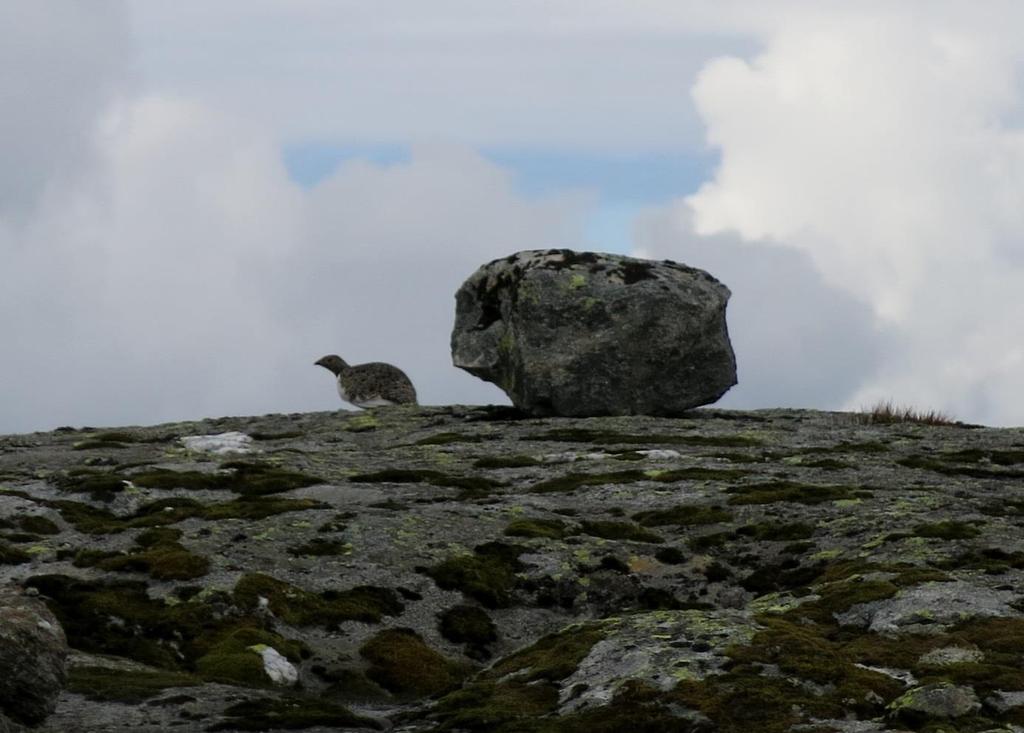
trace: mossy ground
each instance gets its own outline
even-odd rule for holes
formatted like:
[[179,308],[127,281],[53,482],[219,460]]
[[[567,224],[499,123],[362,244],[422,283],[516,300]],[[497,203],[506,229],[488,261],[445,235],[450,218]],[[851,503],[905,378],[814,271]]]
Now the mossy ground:
[[527,548],[496,542],[479,545],[471,555],[457,555],[449,558],[437,565],[422,570],[444,590],[459,590],[466,596],[479,602],[488,608],[503,608],[512,604],[512,592],[517,583],[516,575],[523,567],[518,558]]
[[459,497],[468,499],[487,496],[504,484],[481,476],[458,476],[431,469],[389,469],[382,471],[352,475],[348,480],[358,483],[423,483],[439,487],[461,489]]
[[204,680],[193,675],[178,672],[114,669],[108,667],[88,666],[71,667],[68,680],[68,690],[96,701],[136,704],[163,693],[166,689],[202,685]]
[[488,614],[481,608],[472,605],[460,604],[444,611],[439,617],[439,631],[444,638],[456,643],[464,644],[473,652],[473,656],[488,656],[486,649],[488,645],[497,640],[497,628]]
[[297,697],[293,698],[255,698],[231,705],[224,712],[225,720],[206,728],[207,731],[239,731],[298,730],[321,726],[340,729],[361,728],[382,729],[381,724],[375,720],[354,714],[346,708],[328,701]]
[[730,494],[729,505],[768,504],[782,502],[789,502],[812,505],[833,501],[857,498],[870,498],[873,494],[869,491],[848,486],[826,485],[813,485],[790,481],[774,481],[768,482],[733,486],[726,489],[726,493]]
[[583,533],[596,537],[613,540],[652,543],[661,543],[665,540],[659,535],[631,522],[609,521],[585,521],[580,525]]
[[755,437],[739,435],[720,435],[712,436],[689,434],[633,434],[577,428],[552,429],[546,432],[525,436],[525,440],[584,443],[595,445],[674,445],[736,447],[755,447],[761,445],[763,441]]
[[379,632],[360,647],[359,653],[370,665],[366,673],[367,677],[385,689],[399,696],[419,698],[433,696],[450,690],[457,686],[470,670],[446,658],[431,647],[413,630],[404,628],[394,628]]
[[[905,670],[922,683],[969,685],[985,701],[997,690],[1024,691],[1020,660],[1024,634],[1017,618],[965,618],[955,624],[914,624],[915,632],[886,636],[838,623],[837,616],[860,604],[891,599],[921,583],[955,580],[1008,591],[1018,587],[1024,552],[1015,539],[1024,501],[1008,479],[1024,470],[1024,447],[1018,437],[995,446],[959,438],[947,445],[918,425],[896,431],[873,425],[836,441],[834,425],[803,432],[804,414],[724,424],[719,410],[708,418],[493,422],[468,409],[428,415],[368,416],[364,428],[342,414],[323,438],[331,450],[311,450],[308,436],[279,423],[267,428],[261,458],[237,463],[189,452],[186,465],[174,466],[181,448],[155,445],[151,456],[142,442],[94,431],[61,439],[69,460],[36,472],[6,467],[1,475],[25,482],[4,494],[30,501],[44,513],[0,519],[11,574],[23,579],[42,562],[73,560],[91,580],[40,574],[24,584],[42,591],[77,649],[142,661],[154,668],[135,679],[96,667],[75,672],[71,684],[97,700],[139,702],[175,687],[215,680],[272,694],[254,645],[272,646],[300,666],[316,700],[253,698],[213,725],[226,730],[371,725],[330,704],[331,695],[409,707],[441,694],[430,729],[533,733],[777,731],[821,717],[876,719],[933,733],[953,723],[898,719],[889,707],[907,689],[894,678],[857,665]],[[615,619],[640,614],[662,621],[687,608],[718,614],[726,602],[756,612],[757,631],[748,642],[709,651],[727,659],[719,674],[695,680],[680,673],[675,689],[628,679],[596,708],[558,716],[559,703],[585,691],[561,687]],[[393,587],[340,585],[335,591],[307,590],[302,574],[329,568],[343,577],[378,578],[374,564],[390,558],[403,543],[417,552]],[[511,654],[523,618],[579,625]],[[954,722],[965,733],[1024,721],[1020,710],[999,714],[988,704],[977,714]],[[244,552],[277,550],[288,572],[244,575]],[[313,650],[292,638],[353,639],[343,655],[302,661]],[[321,502],[275,495],[316,480],[325,477]],[[249,528],[209,524],[225,519],[257,520],[304,509],[311,513]],[[218,572],[205,578],[198,547],[236,546],[209,555]],[[975,656],[937,663],[946,647],[970,650]],[[559,450],[584,459],[564,465],[544,455]],[[450,528],[420,534],[425,515]],[[46,480],[44,498],[18,490]],[[641,652],[658,641],[655,636],[631,640]],[[231,575],[224,591],[199,584],[223,581],[225,567]],[[495,666],[467,677],[471,669],[496,657]],[[400,497],[387,497],[388,484],[402,484]],[[431,646],[439,633],[449,658]],[[69,453],[75,437],[87,453]],[[465,598],[441,594],[428,581]]]
[[324,503],[315,500],[257,496],[207,504],[188,498],[166,498],[147,503],[128,516],[120,516],[85,503],[62,500],[40,501],[43,505],[56,509],[64,520],[81,532],[88,534],[113,534],[136,528],[144,528],[174,524],[190,518],[197,518],[213,521],[228,519],[261,519],[288,512],[327,508]]
[[271,647],[291,661],[296,663],[310,652],[302,643],[286,640],[276,634],[258,628],[240,627],[219,635],[213,640],[205,654],[199,657],[195,663],[196,672],[205,680],[229,684],[238,684],[253,687],[269,687],[273,684],[264,669],[264,661],[257,649],[261,647]]
[[630,470],[599,473],[578,473],[572,472],[536,483],[530,488],[531,492],[542,493],[571,492],[583,487],[622,484],[630,484],[644,481],[665,484],[687,481],[731,481],[746,475],[747,471],[693,467],[680,469],[648,471]]
[[570,534],[570,530],[564,521],[554,519],[518,519],[510,522],[503,532],[506,536],[530,538],[539,538],[559,540]]
[[391,616],[401,613],[404,607],[395,591],[389,588],[361,586],[344,591],[329,591],[319,594],[309,592],[267,575],[251,573],[243,576],[236,585],[233,594],[234,601],[242,608],[256,610],[259,606],[261,597],[267,600],[269,610],[284,622],[294,626],[321,626],[333,628],[346,621],[359,621],[369,623],[379,623],[384,616]]

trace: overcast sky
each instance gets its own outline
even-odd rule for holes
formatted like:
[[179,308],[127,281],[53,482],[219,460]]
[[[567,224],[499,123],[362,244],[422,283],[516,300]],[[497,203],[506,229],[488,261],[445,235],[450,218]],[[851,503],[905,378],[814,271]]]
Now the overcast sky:
[[0,432],[338,408],[330,375],[312,361],[334,351],[352,362],[390,360],[410,373],[424,403],[506,402],[500,390],[450,366],[449,341],[456,288],[479,264],[524,248],[572,247],[674,259],[709,270],[733,290],[728,316],[741,382],[719,404],[854,409],[885,399],[991,425],[1024,425],[1024,47],[1018,42],[1024,7],[1009,1],[745,2],[686,0],[203,0],[0,0]]

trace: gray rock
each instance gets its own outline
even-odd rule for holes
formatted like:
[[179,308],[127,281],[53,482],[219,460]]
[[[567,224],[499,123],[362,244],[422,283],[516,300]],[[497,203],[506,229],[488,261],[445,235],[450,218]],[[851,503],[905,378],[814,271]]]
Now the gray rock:
[[984,653],[977,649],[954,646],[935,649],[921,656],[918,663],[935,666],[948,666],[965,663],[974,663],[981,662],[984,657]]
[[669,261],[656,262],[620,256],[563,250],[523,251],[480,267],[456,293],[456,319],[452,337],[453,364],[503,389],[517,407],[537,415],[587,416],[606,415],[671,415],[714,402],[737,382],[735,358],[728,336],[725,312],[730,290],[706,272]]
[[891,704],[890,708],[897,717],[917,719],[924,718],[940,718],[945,719],[961,717],[978,711],[982,707],[972,687],[956,686],[949,683],[935,683],[910,690]]
[[840,624],[846,626],[865,626],[871,631],[878,633],[910,632],[923,629],[932,630],[954,624],[969,618],[986,617],[1013,617],[1021,615],[1012,605],[1020,596],[1011,591],[986,588],[969,582],[929,583],[903,590],[891,599],[853,605],[847,612],[835,615]]
[[43,721],[54,709],[66,682],[67,641],[59,623],[42,601],[22,594],[17,587],[0,588],[0,708],[4,716],[17,723],[35,725]]
[[[222,418],[157,426],[0,436],[0,525],[16,564],[0,564],[0,578],[43,591],[67,614],[73,679],[36,733],[203,731],[236,720],[227,710],[252,699],[329,701],[401,733],[427,733],[442,725],[480,730],[538,725],[580,730],[612,718],[624,730],[763,730],[768,727],[748,705],[739,724],[725,705],[697,712],[680,701],[678,684],[711,701],[764,681],[784,695],[782,711],[803,729],[863,733],[921,728],[914,719],[884,718],[889,706],[906,691],[943,675],[929,665],[971,656],[971,639],[996,678],[1013,679],[1020,661],[1003,650],[1021,622],[1024,544],[1014,490],[1024,467],[1024,429],[867,423],[857,415],[788,410],[730,411],[703,408],[680,418],[506,419],[507,411],[482,406],[397,407],[371,414],[333,412]],[[302,683],[294,689],[185,677],[178,660],[198,647],[193,616],[228,632],[238,620],[307,645],[313,656],[293,660]],[[445,712],[439,699],[395,697],[372,686],[361,647],[381,632],[410,628],[437,654],[476,672],[451,699],[466,707]],[[396,594],[404,607],[375,621],[286,623],[283,612],[231,597],[247,573],[262,573],[294,587],[295,600],[368,586]],[[228,509],[257,504],[237,491],[190,485],[195,475],[230,475],[233,458],[182,450],[181,436],[245,433],[258,449],[245,463],[308,475],[320,482],[267,494],[265,501],[292,505],[277,515],[234,516]],[[197,578],[162,579],[138,566],[81,566],[92,557],[138,555],[151,528],[137,525],[138,512],[158,501],[183,509],[158,530],[210,564]],[[455,606],[478,606],[491,619],[496,639],[472,643],[445,636],[440,620]],[[127,703],[88,691],[120,690],[88,683],[87,668],[140,672],[139,702]],[[1019,703],[1018,691],[986,691],[984,707],[970,719],[971,729],[1009,732],[997,710]],[[908,670],[874,666],[919,632],[934,635],[924,662],[907,656]],[[960,520],[979,530],[977,537],[936,538],[933,525]],[[112,477],[114,499],[68,483],[68,478]],[[176,470],[187,483],[147,485],[146,474]],[[143,587],[151,605],[125,585],[125,605],[109,595],[109,583]],[[537,718],[493,722],[524,706]],[[838,679],[856,679],[865,692],[852,696]],[[830,613],[853,621],[839,631]],[[962,718],[944,722],[946,729],[966,728]],[[173,633],[152,634],[155,618]],[[805,662],[819,650],[827,666]],[[434,570],[453,570],[442,586]],[[310,733],[340,730],[324,724]]]
[[1024,691],[1012,691],[996,690],[986,699],[986,703],[999,714],[1004,714],[1014,708],[1024,706]]

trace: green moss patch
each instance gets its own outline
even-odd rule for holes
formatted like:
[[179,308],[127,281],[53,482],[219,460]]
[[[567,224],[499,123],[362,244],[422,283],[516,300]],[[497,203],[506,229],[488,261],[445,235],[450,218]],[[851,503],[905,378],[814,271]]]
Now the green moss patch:
[[479,545],[472,555],[457,555],[444,560],[440,564],[421,570],[434,580],[441,589],[456,590],[490,608],[502,608],[511,605],[513,590],[517,582],[516,574],[525,567],[518,560],[519,555],[527,551],[524,547],[495,542]]
[[[1015,479],[1024,478],[1024,470],[978,466],[973,461],[968,464],[957,462],[964,452],[942,454],[909,456],[895,461],[900,465],[910,468],[924,469],[950,476],[967,476],[972,478]],[[1011,461],[1000,464],[992,463],[999,466],[1012,465],[1018,461]]]
[[756,524],[746,525],[736,530],[737,534],[757,540],[764,541],[790,541],[808,539],[813,535],[815,530],[814,526],[803,522],[787,523],[763,522]]
[[87,493],[94,499],[100,501],[110,501],[118,494],[124,491],[130,483],[142,487],[169,490],[175,489],[229,491],[246,496],[262,496],[320,483],[318,478],[264,464],[240,462],[224,463],[217,472],[207,473],[196,471],[176,471],[165,469],[156,469],[130,474],[81,468],[55,475],[51,480],[59,490],[70,493]]
[[513,520],[504,530],[505,536],[511,536],[529,538],[541,538],[559,540],[571,533],[565,522],[555,519],[524,519]]
[[317,698],[289,698],[258,698],[244,701],[228,707],[224,712],[225,720],[205,729],[209,731],[263,731],[279,729],[299,730],[320,726],[334,728],[365,728],[382,729],[379,722],[357,715],[343,707]]
[[607,634],[599,624],[585,624],[571,626],[559,632],[547,635],[528,647],[501,660],[483,674],[487,679],[499,679],[513,674],[519,681],[529,683],[543,680],[553,682],[563,680],[574,672],[596,643],[604,639]]
[[544,718],[557,708],[559,697],[558,687],[548,684],[537,685],[513,681],[499,683],[488,681],[475,681],[466,687],[443,697],[434,708],[432,716],[439,724],[432,730],[443,731],[470,731],[482,733],[556,733],[559,729],[560,719]]
[[774,481],[732,486],[725,490],[731,497],[728,504],[737,505],[768,504],[782,502],[788,502],[812,505],[843,499],[862,498],[866,492],[848,486],[803,484],[790,481]]
[[196,660],[196,670],[207,681],[229,684],[239,684],[254,687],[269,687],[274,684],[266,673],[263,657],[257,650],[262,647],[271,647],[294,663],[310,653],[300,642],[286,640],[278,635],[261,629],[242,627],[218,636],[211,642],[207,651]]
[[77,450],[108,449],[122,449],[128,447],[128,444],[137,442],[135,437],[127,432],[115,431],[110,431],[88,435],[82,440],[73,444],[72,449]]
[[682,551],[675,547],[665,547],[659,549],[654,556],[659,562],[671,565],[679,565],[685,563],[687,559],[686,555]]
[[7,565],[12,565],[23,564],[31,561],[31,555],[18,548],[13,546],[6,542],[0,540],[0,564]]
[[176,471],[161,469],[130,475],[131,481],[139,486],[160,489],[219,490],[231,491],[244,496],[262,496],[291,490],[319,483],[319,478],[273,466],[267,464],[233,461],[221,465],[220,470],[214,473],[206,473],[194,471]]
[[236,585],[233,596],[239,606],[246,609],[257,609],[260,597],[267,599],[269,608],[281,620],[293,626],[322,626],[332,628],[345,621],[360,621],[368,623],[379,623],[384,616],[397,615],[405,609],[394,590],[371,586],[359,586],[346,591],[329,591],[319,594],[312,593],[264,574],[252,573],[243,576]]
[[39,535],[54,535],[59,534],[61,530],[57,524],[43,516],[35,515],[20,516],[17,520],[17,524],[23,531]]
[[947,540],[970,539],[978,536],[983,532],[971,523],[949,520],[945,520],[935,523],[918,524],[913,530],[913,535],[919,537],[943,539]]
[[853,468],[853,464],[830,458],[825,458],[801,463],[800,465],[810,468],[816,468],[826,470],[839,470]]
[[630,522],[610,521],[584,521],[581,526],[583,532],[589,535],[611,540],[643,542],[652,543],[661,543],[665,540],[658,535],[642,527]]
[[80,531],[89,534],[109,534],[122,532],[129,529],[169,525],[191,518],[211,520],[234,519],[260,519],[288,512],[326,508],[328,504],[310,499],[289,499],[274,497],[244,497],[231,501],[205,505],[193,499],[185,498],[167,498],[145,504],[130,516],[122,517],[84,503],[60,500],[41,502],[45,505],[59,511],[63,519]]
[[477,468],[490,469],[513,468],[527,467],[541,465],[541,461],[530,456],[522,455],[512,455],[510,456],[489,456],[480,458],[475,461],[473,465]]
[[471,498],[479,496],[485,496],[505,485],[499,482],[483,477],[467,476],[453,476],[439,471],[426,469],[389,469],[383,471],[353,475],[348,479],[352,482],[361,483],[425,483],[429,485],[445,488],[456,488],[462,491],[461,498]]
[[467,434],[452,432],[441,432],[415,441],[414,445],[421,446],[446,445],[461,443],[481,443],[485,438],[484,436]]
[[601,473],[570,473],[540,482],[530,488],[530,492],[539,493],[569,492],[585,486],[617,484],[628,484],[643,481],[662,483],[674,483],[682,481],[730,481],[749,474],[744,470],[716,469],[697,467],[660,471],[629,470]]
[[620,471],[614,472],[589,474],[585,473],[571,473],[555,478],[539,482],[528,490],[535,493],[551,493],[570,492],[585,486],[596,486],[614,484],[632,483],[646,478],[642,471]]
[[694,552],[701,553],[706,553],[710,550],[718,548],[727,543],[736,539],[736,535],[732,530],[708,534],[693,536],[687,539],[687,547]]
[[176,672],[116,669],[92,666],[70,668],[68,679],[68,690],[95,701],[136,704],[160,694],[168,689],[200,685],[204,681],[192,675]]
[[257,520],[289,512],[328,508],[329,504],[311,499],[290,499],[274,497],[244,497],[227,502],[212,504],[204,507],[197,517],[209,520],[231,519],[246,519]]
[[108,502],[127,488],[126,477],[117,473],[92,469],[79,468],[70,470],[64,473],[56,474],[50,478],[51,483],[62,492],[71,493],[88,493],[93,500]]
[[673,525],[680,526],[691,526],[704,525],[732,521],[732,513],[718,507],[688,504],[689,505],[678,505],[669,509],[647,511],[634,514],[632,518],[640,524],[648,527]]
[[125,554],[119,553],[101,553],[97,555],[87,551],[79,553],[74,563],[76,567],[97,567],[101,569],[116,572],[135,572],[146,573],[158,580],[191,580],[206,575],[209,569],[209,562],[206,558],[190,553],[178,543],[156,546],[146,551]]
[[296,431],[265,432],[257,431],[248,433],[249,437],[256,441],[266,442],[280,440],[300,438],[304,436],[304,432],[295,430]]
[[290,546],[288,549],[289,554],[296,556],[335,556],[344,555],[351,551],[351,545],[341,540],[332,540],[321,538],[315,538],[299,545]]
[[997,575],[1007,572],[1012,569],[1024,569],[1024,552],[1019,551],[1007,552],[999,548],[974,548],[947,558],[933,562],[935,567],[947,570],[966,569],[976,569],[991,575]]
[[71,647],[93,653],[121,656],[149,665],[175,671],[190,671],[187,664],[197,656],[192,650],[199,640],[212,629],[219,628],[210,602],[190,602],[169,606],[161,601],[151,599],[146,592],[146,583],[137,581],[95,582],[76,579],[61,575],[32,576],[24,582],[26,586],[38,589],[64,629]]
[[523,440],[587,443],[598,445],[623,445],[627,444],[654,445],[681,445],[735,447],[752,447],[761,445],[762,441],[756,438],[740,435],[705,436],[699,435],[659,434],[631,434],[576,428],[550,430],[544,433],[526,436]]
[[[572,674],[597,642],[604,638],[605,632],[596,624],[570,627],[560,632],[546,636],[527,648],[501,660],[460,690],[448,694],[438,702],[431,716],[438,724],[438,731],[461,730],[501,733],[560,733],[602,730],[598,727],[568,728],[574,718],[547,718],[557,707],[559,696],[557,683]],[[626,729],[644,731],[643,718],[632,720]]]
[[366,673],[367,677],[385,689],[397,695],[415,697],[433,696],[450,690],[459,684],[469,670],[449,660],[425,643],[412,629],[396,628],[383,631],[375,635],[360,647],[359,654],[371,664]]
[[74,565],[78,567],[94,567],[115,572],[137,572],[146,573],[158,580],[191,580],[208,574],[210,562],[207,558],[191,553],[177,541],[181,535],[180,531],[167,528],[149,529],[137,538],[138,549],[132,552],[105,552],[90,550],[79,551],[75,556]]
[[439,631],[444,638],[456,643],[462,643],[474,648],[482,649],[491,643],[497,640],[497,631],[494,623],[486,611],[476,606],[461,604],[444,611],[439,618]]

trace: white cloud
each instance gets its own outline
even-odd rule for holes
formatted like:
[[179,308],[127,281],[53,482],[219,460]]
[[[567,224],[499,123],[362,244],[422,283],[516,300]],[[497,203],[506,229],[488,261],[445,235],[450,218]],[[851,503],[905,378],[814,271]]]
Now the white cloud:
[[57,188],[25,223],[0,227],[0,250],[6,265],[0,273],[0,340],[16,345],[0,363],[3,390],[0,431],[53,427],[58,424],[148,422],[211,415],[340,408],[328,374],[311,363],[326,352],[339,351],[352,361],[390,360],[406,368],[420,389],[421,402],[502,401],[501,392],[451,367],[448,344],[457,286],[481,263],[524,247],[560,245],[577,237],[582,198],[524,200],[515,192],[510,175],[465,148],[416,148],[410,162],[386,168],[352,161],[311,192],[289,181],[274,140],[267,132],[190,101],[151,95],[121,100],[94,125],[92,165]]
[[340,141],[346,144],[404,141],[441,141],[475,145],[585,149],[612,152],[694,148],[700,144],[701,126],[683,89],[709,54],[746,50],[743,38],[709,20],[711,3],[658,0],[524,0],[509,4],[474,0],[257,0],[220,0],[216,3],[131,1],[144,72],[157,87],[202,100],[276,130],[283,139]]
[[868,304],[879,318],[899,333],[877,375],[850,399],[850,407],[885,397],[951,411],[963,418],[999,424],[1024,422],[1024,357],[1020,350],[1024,284],[1024,134],[1014,121],[1019,119],[1021,51],[1010,41],[1022,13],[1001,5],[1004,15],[994,20],[959,3],[894,6],[823,6],[825,11],[780,13],[778,24],[765,33],[765,51],[754,59],[721,58],[708,64],[698,77],[693,96],[708,127],[708,141],[723,153],[715,178],[689,199],[699,234],[734,231],[751,241],[770,240],[805,251],[828,282]]
[[120,103],[101,122],[91,176],[48,202],[31,222],[0,240],[5,259],[14,263],[0,274],[0,308],[17,316],[0,322],[0,340],[20,346],[0,363],[4,400],[0,430],[52,427],[58,424],[149,422],[213,415],[340,408],[329,375],[312,364],[322,354],[337,351],[351,361],[388,360],[405,367],[419,388],[422,402],[502,401],[502,393],[451,366],[448,346],[456,288],[480,263],[524,247],[562,244],[576,226],[582,199],[522,200],[515,191],[509,175],[465,148],[417,148],[408,164],[386,167],[351,162],[311,192],[290,182],[269,135],[191,102],[152,95]]
[[112,92],[128,80],[130,49],[129,31],[121,1],[106,0],[84,3],[73,0],[48,0],[44,3],[24,1],[6,3],[0,11],[0,133],[0,219],[23,221],[57,174],[68,174],[89,155],[94,116],[109,100]]
[[798,407],[820,409],[840,409],[882,364],[890,336],[867,306],[855,298],[826,284],[806,253],[788,247],[768,246],[761,242],[745,242],[733,233],[699,236],[693,231],[692,210],[683,203],[650,209],[639,218],[635,231],[636,256],[671,259],[708,271],[730,288],[732,294],[727,310],[728,329],[737,359],[738,383],[716,405],[728,408]]

